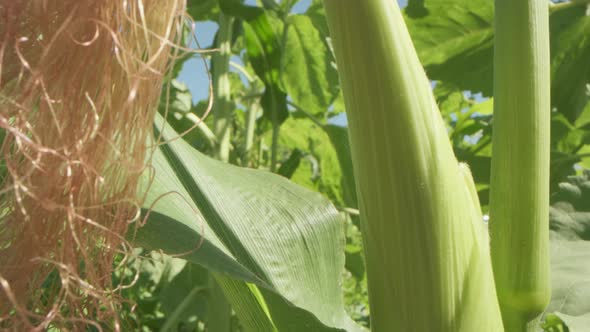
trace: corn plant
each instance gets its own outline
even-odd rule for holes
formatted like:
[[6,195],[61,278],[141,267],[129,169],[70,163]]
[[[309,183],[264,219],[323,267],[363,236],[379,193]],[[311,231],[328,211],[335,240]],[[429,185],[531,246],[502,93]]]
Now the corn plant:
[[419,331],[500,331],[502,327],[492,274],[487,238],[471,176],[466,167],[460,167],[452,152],[444,125],[398,8],[389,1],[351,1],[326,1],[326,8],[347,107],[353,161],[360,205],[371,306],[372,327],[378,331],[414,330]]
[[496,0],[494,71],[494,126],[492,171],[490,199],[490,226],[492,257],[499,300],[506,329],[510,331],[524,331],[528,322],[542,313],[550,301],[549,234],[549,210],[550,122],[550,87],[548,5],[541,1],[524,1],[516,3]]
[[[36,297],[14,302],[10,285],[34,286],[4,273],[18,264],[18,252],[10,250],[13,223],[8,221],[19,206],[12,188],[25,186],[15,174],[15,154],[28,132],[12,111],[19,97],[18,58],[9,46],[0,71],[0,178],[4,186],[0,194],[0,262],[12,262],[0,268],[0,329],[41,328],[171,331],[531,331],[586,331],[589,308],[587,275],[590,256],[588,174],[576,170],[589,167],[590,100],[587,89],[590,22],[585,1],[547,3],[541,0],[412,0],[395,2],[391,0],[258,1],[257,6],[238,0],[187,1],[187,13],[197,21],[216,21],[219,27],[210,49],[193,57],[175,36],[191,36],[191,26],[164,25],[161,13],[137,0],[130,11],[121,11],[112,24],[129,24],[129,29],[113,29],[127,45],[123,64],[140,63],[136,72],[120,67],[107,34],[100,36],[103,53],[96,56],[92,37],[85,43],[68,35],[59,41],[110,63],[120,74],[122,89],[107,89],[123,107],[136,82],[165,80],[159,105],[148,102],[143,91],[157,91],[152,83],[141,87],[139,105],[159,110],[152,127],[136,126],[145,169],[137,185],[120,186],[130,193],[137,191],[142,212],[134,215],[135,226],[118,228],[138,250],[114,257],[113,285],[122,287],[104,298],[83,281],[94,256],[82,256],[77,281],[88,294],[69,292],[77,299],[89,298],[73,307],[54,295],[66,291],[69,268],[36,271]],[[212,94],[194,103],[194,89],[180,82],[196,58],[210,64]],[[94,94],[85,95],[79,86],[62,85],[59,90],[78,97],[78,107],[91,116]],[[64,14],[75,2],[65,2],[58,16],[37,22],[40,28],[82,24]],[[64,82],[68,71],[56,66],[77,53],[56,52],[54,66],[42,67]],[[22,11],[23,21],[8,24],[28,32],[27,17],[41,17],[44,7],[34,7],[30,14]],[[126,178],[110,174],[108,162],[93,175],[110,182]],[[184,0],[169,0],[171,20],[181,17]],[[50,218],[57,219],[44,202],[25,198]],[[123,137],[128,124],[121,123],[113,137]],[[149,21],[133,23],[147,7]],[[134,150],[125,139],[110,146]],[[23,44],[24,55],[44,54]],[[94,310],[99,299],[114,310]],[[142,60],[153,53],[158,67]],[[105,118],[108,107],[99,108],[99,122]],[[71,67],[82,73],[84,58]],[[148,31],[175,32],[163,38]],[[171,67],[165,54],[181,60]],[[65,188],[57,176],[51,188]],[[31,105],[42,99],[24,94]],[[142,38],[162,48],[142,46]],[[140,163],[124,163],[136,172]],[[102,245],[91,251],[100,256]]]
[[[522,37],[507,36],[499,27],[496,36],[496,80],[496,112],[501,119],[494,123],[494,131],[512,144],[501,141],[495,144],[495,164],[510,168],[520,167],[525,160],[532,166],[523,167],[523,174],[493,169],[491,215],[494,234],[490,240],[482,218],[477,190],[468,167],[458,162],[447,139],[447,131],[399,10],[395,5],[387,1],[351,1],[326,1],[325,5],[348,115],[352,156],[362,223],[371,309],[371,328],[378,331],[413,330],[423,331],[522,330],[534,324],[548,303],[549,261],[548,251],[549,145],[548,63],[549,55],[548,6],[538,1],[524,3],[516,9],[505,4],[507,15],[499,9],[495,24],[509,30],[512,25],[521,24]],[[262,10],[225,5],[227,11],[238,16],[240,10],[252,12],[247,15],[251,42],[262,42],[272,34],[266,26],[274,18],[264,15]],[[531,249],[519,256],[506,254],[513,243],[534,243],[543,250]],[[510,79],[515,85],[527,77],[534,83],[515,86],[501,84],[504,74],[517,72],[511,66],[520,69],[519,80]],[[264,67],[273,68],[273,49],[259,44]],[[509,206],[522,206],[521,199],[536,201],[529,210],[534,217],[517,217],[522,211]],[[531,111],[518,113],[510,110],[515,97]],[[500,189],[516,180],[526,183],[513,193]],[[526,219],[528,224],[521,227],[522,233],[496,229],[519,227],[520,219]],[[539,297],[526,295],[532,285],[538,285]],[[519,119],[502,121],[503,114],[519,114]],[[275,87],[272,76],[266,76],[265,84]],[[521,133],[510,126],[533,128]],[[516,282],[517,286],[508,286],[505,281]],[[490,255],[490,241],[496,252]],[[310,116],[321,128],[325,125]],[[517,213],[502,218],[501,213]],[[536,275],[532,280],[521,275]],[[530,228],[540,231],[531,235]],[[304,112],[309,107],[296,107]],[[514,308],[514,301],[523,307]],[[506,264],[516,258],[523,260]],[[264,71],[258,75],[271,75]]]

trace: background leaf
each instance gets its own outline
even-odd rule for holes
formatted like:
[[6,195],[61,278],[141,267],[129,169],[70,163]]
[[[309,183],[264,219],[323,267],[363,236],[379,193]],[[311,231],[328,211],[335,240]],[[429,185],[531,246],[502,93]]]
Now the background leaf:
[[291,97],[294,103],[307,112],[316,116],[326,112],[338,93],[338,78],[336,70],[331,64],[333,60],[332,56],[320,33],[314,26],[311,19],[307,16],[301,15],[292,15],[286,21],[287,28],[283,47],[282,68],[282,81],[286,91]]
[[571,332],[581,332],[587,330],[590,314],[590,254],[590,171],[580,176],[570,177],[567,182],[560,183],[558,192],[553,195],[550,213],[552,268],[552,298],[546,312],[550,313],[554,312],[568,327]]
[[[411,0],[405,11],[405,18],[417,51],[430,79],[443,81],[452,84],[461,90],[481,92],[486,96],[492,96],[493,68],[493,0]],[[554,12],[550,15],[552,79],[552,104],[572,122],[576,119],[588,102],[587,84],[590,80],[590,66],[587,60],[590,56],[590,17],[586,16],[586,9],[583,5]]]

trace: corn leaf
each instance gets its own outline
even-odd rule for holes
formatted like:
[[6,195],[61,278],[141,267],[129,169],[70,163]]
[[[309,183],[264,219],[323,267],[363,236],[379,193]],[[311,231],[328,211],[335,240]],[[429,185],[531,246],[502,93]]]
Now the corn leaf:
[[[257,170],[239,168],[208,158],[192,148],[181,139],[159,147],[152,159],[156,175],[148,193],[146,207],[153,207],[146,226],[140,228],[135,236],[135,243],[147,249],[162,250],[168,254],[183,254],[182,258],[205,267],[222,278],[230,278],[236,282],[228,286],[225,282],[220,283],[229,300],[233,300],[238,314],[246,322],[258,322],[249,326],[252,331],[263,331],[275,328],[281,331],[336,331],[343,329],[354,331],[359,329],[345,313],[340,285],[344,259],[344,223],[342,217],[329,202],[320,195],[293,184],[282,177]],[[167,126],[163,133],[164,139],[176,137],[176,133]],[[239,305],[239,301],[258,301],[259,305]],[[255,296],[253,288],[258,290],[262,297]],[[252,293],[236,294],[247,290]],[[269,328],[260,330],[261,325]],[[241,283],[251,283],[248,287]]]

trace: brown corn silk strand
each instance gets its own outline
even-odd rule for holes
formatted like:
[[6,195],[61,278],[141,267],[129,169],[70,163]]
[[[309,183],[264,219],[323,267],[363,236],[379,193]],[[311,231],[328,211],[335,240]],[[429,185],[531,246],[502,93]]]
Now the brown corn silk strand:
[[[184,22],[185,0],[0,0],[0,129],[6,135],[0,147],[0,171],[5,173],[0,188],[0,330],[45,330],[49,325],[72,331],[85,330],[90,323],[99,329],[120,330],[121,326],[116,314],[122,299],[113,288],[111,278],[115,255],[128,249],[123,237],[132,221],[137,218],[141,195],[138,191],[139,178],[146,167],[145,159],[151,148],[148,143],[164,77],[170,69],[174,46],[178,44]],[[48,277],[53,275],[57,282],[50,283]]]

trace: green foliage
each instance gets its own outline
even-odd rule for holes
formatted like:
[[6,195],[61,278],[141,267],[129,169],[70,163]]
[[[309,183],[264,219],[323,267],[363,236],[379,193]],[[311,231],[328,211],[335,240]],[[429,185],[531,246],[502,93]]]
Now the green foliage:
[[[184,142],[161,148],[155,157],[157,176],[155,192],[181,191],[182,195],[164,196],[137,239],[146,249],[163,249],[168,254],[191,251],[185,258],[191,263],[142,252],[150,258],[133,262],[124,276],[115,276],[115,282],[129,282],[134,272],[140,271],[138,282],[123,295],[138,304],[134,312],[127,306],[121,315],[151,331],[173,326],[174,331],[202,331],[208,327],[210,293],[208,281],[210,275],[220,284],[235,313],[232,330],[326,331],[353,326],[343,311],[363,326],[369,326],[367,283],[358,214],[358,204],[347,128],[331,122],[345,109],[322,0],[313,0],[305,13],[290,13],[297,1],[260,1],[258,6],[247,6],[240,0],[190,0],[187,12],[197,21],[218,21],[220,11],[234,17],[232,60],[242,65],[248,79],[230,72],[232,111],[229,117],[232,131],[229,163],[261,169],[257,171],[238,169],[206,159],[203,154],[214,155],[215,140],[212,116],[183,137]],[[587,275],[588,237],[587,174],[575,178],[581,167],[590,168],[590,115],[589,93],[590,21],[582,5],[551,12],[551,47],[552,95],[551,180],[552,200],[551,213],[553,298],[544,325],[545,331],[584,331],[589,306],[579,294],[588,295],[583,276]],[[492,85],[493,55],[493,0],[410,0],[403,15],[428,77],[435,82],[434,93],[457,159],[470,165],[483,210],[487,211],[490,176],[493,97]],[[169,95],[165,87],[159,107],[161,115],[168,108],[167,122],[179,133],[191,128],[207,109],[206,99],[193,104],[191,90],[175,79],[189,55],[185,54],[170,75]],[[330,250],[330,258],[314,257],[302,247],[283,249],[310,239],[321,240],[322,250]],[[276,172],[308,190],[266,173],[272,166],[273,145],[275,149]],[[287,230],[285,237],[265,235],[275,222]],[[250,131],[254,134],[251,148],[245,152],[245,141]],[[339,217],[331,204],[348,213],[347,218]],[[291,203],[290,191],[296,192],[300,203]],[[253,115],[256,122],[249,128],[248,116]],[[329,289],[330,295],[325,297],[318,287]],[[289,271],[285,276],[275,271],[281,267]],[[193,186],[204,195],[194,198]],[[306,275],[320,280],[307,281]],[[0,160],[0,174],[5,171]]]
[[200,0],[198,1],[187,1],[187,13],[191,16],[193,20],[198,21],[213,20],[217,17],[219,10],[218,4],[218,0]]
[[[405,12],[405,18],[422,63],[425,67],[430,79],[439,80],[453,84],[462,90],[481,92],[488,96],[492,96],[493,46],[493,0],[454,1],[436,0],[412,0]],[[584,6],[577,6],[553,12],[550,18],[552,69],[552,105],[573,121],[589,101],[585,84],[589,81],[590,72],[587,60],[590,53],[590,43],[586,37],[590,31],[590,17],[586,16]]]
[[572,176],[565,182],[559,183],[559,191],[553,194],[550,212],[550,219],[551,221],[550,228],[554,237],[572,241],[577,240],[590,241],[590,171],[586,171],[583,175],[577,176]]
[[504,327],[507,332],[518,332],[528,330],[527,326],[535,321],[544,311],[551,297],[549,247],[550,116],[549,19],[549,10],[546,2],[534,0],[525,0],[514,3],[510,0],[495,0],[494,37],[494,107],[490,193],[490,245],[494,276]]
[[544,322],[540,324],[544,331],[549,332],[567,332],[570,330],[564,324],[563,322],[557,315],[553,314],[548,314],[545,318]]
[[[149,191],[145,207],[150,210],[147,224],[132,235],[136,244],[148,249],[158,249],[170,254],[182,255],[184,259],[202,265],[220,277],[229,277],[238,282],[237,286],[224,288],[224,283],[220,283],[229,300],[244,298],[234,291],[247,291],[246,299],[264,301],[257,307],[235,305],[234,309],[249,309],[237,312],[238,317],[244,317],[243,323],[251,322],[250,330],[259,330],[262,323],[265,330],[298,331],[306,327],[321,331],[335,331],[342,327],[352,332],[358,329],[345,313],[339,283],[344,262],[344,234],[342,218],[328,201],[317,194],[297,186],[278,176],[261,171],[243,169],[210,159],[180,140],[160,147],[153,160],[157,173]],[[178,135],[168,127],[162,133],[165,140]],[[250,287],[256,287],[263,297],[253,296]],[[249,287],[237,287],[240,283],[252,283]],[[162,127],[161,118],[157,122],[159,132]],[[172,190],[178,194],[166,196]],[[268,304],[268,313],[262,309]]]
[[[208,294],[206,289],[207,271],[182,259],[174,258],[155,253],[147,253],[138,250],[130,263],[126,264],[125,269],[117,270],[114,275],[114,283],[131,286],[123,290],[122,295],[128,300],[133,302],[124,305],[125,310],[121,311],[125,330],[160,331],[166,330],[173,331],[203,331],[204,324],[207,320],[207,310]],[[132,304],[136,307],[131,310]]]
[[[587,263],[590,258],[590,204],[590,170],[581,175],[568,177],[568,180],[559,184],[559,190],[552,195],[551,201],[550,216],[552,267],[552,300],[545,312],[553,313],[546,316],[545,331],[564,331],[579,332],[586,331],[590,320],[590,282],[588,278],[590,269]],[[560,327],[562,324],[565,328]]]
[[273,123],[281,124],[288,116],[286,101],[286,94],[282,89],[280,81],[281,59],[281,36],[284,23],[272,14],[258,7],[251,7],[242,5],[230,0],[221,0],[222,10],[229,15],[234,15],[244,20],[244,36],[247,55],[256,73],[262,80],[266,88],[261,100],[265,117]]
[[283,48],[285,50],[282,60],[282,81],[287,92],[298,106],[315,116],[323,116],[338,94],[338,77],[335,67],[331,65],[333,60],[326,43],[319,32],[314,26],[310,17],[305,15],[294,15],[287,18]]
[[[345,205],[341,189],[341,180],[343,177],[337,155],[328,135],[316,124],[308,119],[292,117],[284,123],[281,129],[281,136],[279,139],[279,154],[286,157],[293,153],[290,151],[299,150],[305,154],[305,158],[302,159],[299,166],[293,173],[291,180],[306,187],[323,193],[335,203],[340,206]],[[286,163],[289,159],[284,159]]]
[[551,41],[552,61],[551,65],[552,71],[552,106],[562,113],[571,121],[576,120],[590,101],[590,97],[588,85],[590,81],[590,65],[587,60],[590,56],[590,40],[588,36],[590,32],[590,17],[586,14],[584,6],[580,6],[556,12],[551,17]]
[[461,89],[482,92],[487,96],[492,96],[493,22],[493,1],[489,0],[456,1],[434,0],[425,0],[421,1],[411,0],[404,17],[421,61],[430,79],[443,81],[454,85]]

